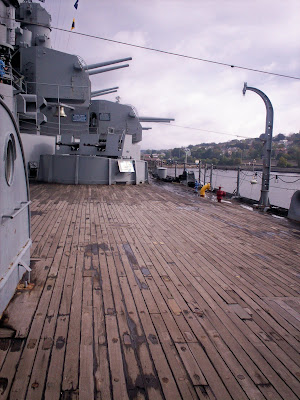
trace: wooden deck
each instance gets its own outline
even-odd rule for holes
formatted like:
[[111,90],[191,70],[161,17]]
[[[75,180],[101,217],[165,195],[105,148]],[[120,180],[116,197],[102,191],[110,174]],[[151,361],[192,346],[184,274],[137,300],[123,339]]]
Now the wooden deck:
[[297,400],[300,396],[300,361],[299,352],[300,302],[299,293],[300,261],[299,228],[286,221],[244,209],[238,204],[218,203],[181,193],[188,189],[177,189],[178,193],[156,185],[130,186],[72,186],[39,184],[31,186],[32,206],[32,279],[35,286],[17,292],[2,322],[0,346],[0,399],[45,399],[113,399],[205,399],[216,400],[276,399]]

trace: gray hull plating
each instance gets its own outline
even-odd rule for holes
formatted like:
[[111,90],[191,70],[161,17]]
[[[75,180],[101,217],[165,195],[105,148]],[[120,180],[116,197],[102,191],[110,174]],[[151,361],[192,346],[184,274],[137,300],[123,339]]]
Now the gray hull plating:
[[30,230],[29,189],[23,148],[18,126],[16,93],[20,87],[12,72],[11,60],[15,43],[15,22],[13,18],[15,14],[15,8],[19,3],[15,0],[0,0],[0,50],[1,54],[0,77],[0,317],[14,294],[17,286],[26,271],[30,272],[30,249],[31,245]]
[[106,185],[117,184],[140,184],[148,181],[147,165],[145,161],[139,160],[130,160],[133,166],[134,172],[120,172],[119,164],[120,160],[110,158],[93,156],[69,155],[42,155],[40,159],[40,164],[38,176],[38,180],[43,182],[69,184],[102,184]]
[[0,180],[0,215],[1,219],[0,224],[0,315],[2,314],[15,291],[15,289],[23,275],[29,267],[30,261],[30,248],[31,244],[30,235],[30,225],[29,196],[27,178],[21,141],[16,124],[12,114],[7,106],[0,99],[0,119],[1,123],[0,140],[1,157]]

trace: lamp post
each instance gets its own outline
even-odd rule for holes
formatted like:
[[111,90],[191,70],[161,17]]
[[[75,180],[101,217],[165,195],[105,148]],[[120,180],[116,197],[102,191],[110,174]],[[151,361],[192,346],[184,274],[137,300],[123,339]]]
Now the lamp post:
[[61,136],[61,127],[60,112],[60,95],[59,84],[58,87],[58,111],[59,127],[59,139]]
[[185,153],[185,165],[187,165],[187,157],[191,155],[191,150],[187,148],[184,149]]
[[265,133],[260,136],[260,138],[263,142],[263,170],[262,179],[261,194],[259,202],[259,205],[265,208],[269,206],[269,187],[271,164],[272,135],[273,129],[273,116],[274,114],[272,105],[268,97],[260,90],[256,88],[252,87],[248,87],[245,81],[243,91],[243,95],[245,95],[246,91],[249,90],[254,92],[258,94],[263,100],[265,104],[266,108],[266,122]]

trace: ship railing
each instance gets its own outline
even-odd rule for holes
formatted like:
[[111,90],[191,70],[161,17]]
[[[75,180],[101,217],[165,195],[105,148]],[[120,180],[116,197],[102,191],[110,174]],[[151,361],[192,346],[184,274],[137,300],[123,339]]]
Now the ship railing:
[[27,86],[23,76],[10,65],[9,64],[6,68],[5,66],[5,72],[2,77],[1,80],[5,83],[12,86],[19,91],[23,92],[27,92]]
[[24,76],[19,73],[18,71],[11,67],[12,85],[18,90],[23,93],[27,93],[27,84],[25,80],[24,81]]
[[22,75],[10,65],[6,67],[5,72],[2,78],[3,82],[12,86],[18,91],[23,93],[27,93],[27,84],[25,80],[24,81],[25,77]]

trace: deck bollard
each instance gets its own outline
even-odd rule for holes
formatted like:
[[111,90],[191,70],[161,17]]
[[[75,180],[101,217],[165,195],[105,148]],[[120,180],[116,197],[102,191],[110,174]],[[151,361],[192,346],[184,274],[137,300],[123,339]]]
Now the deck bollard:
[[297,190],[293,195],[291,199],[290,207],[288,213],[288,218],[293,220],[296,221],[300,222],[300,190]]

